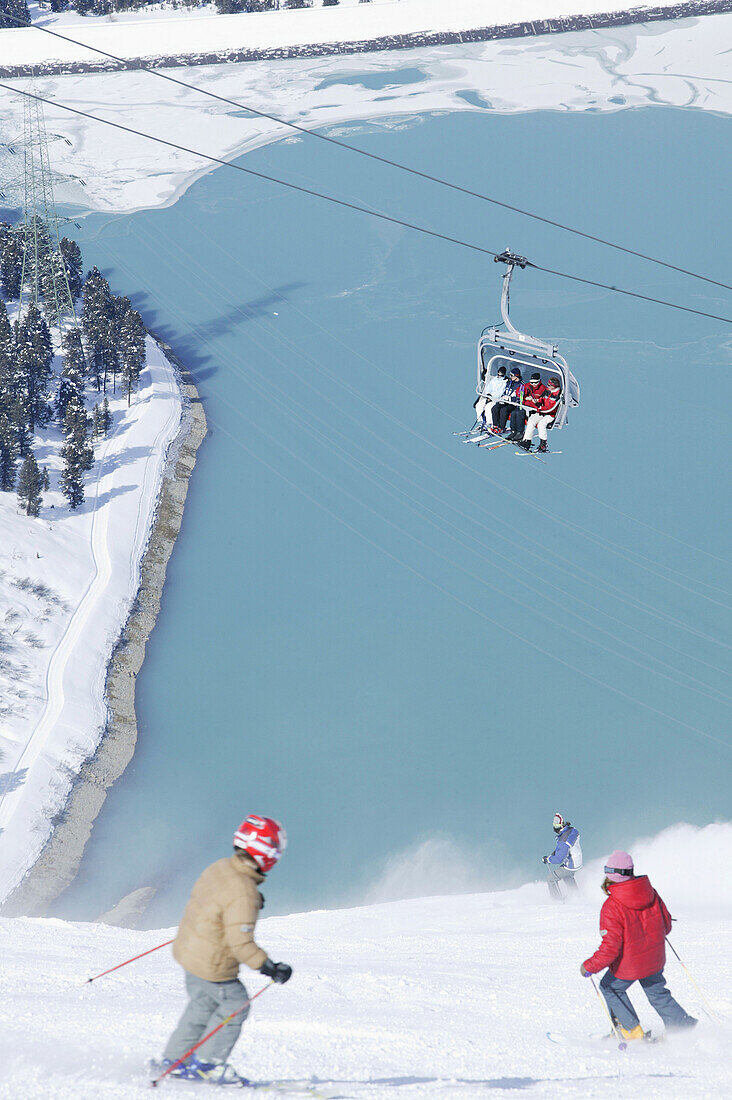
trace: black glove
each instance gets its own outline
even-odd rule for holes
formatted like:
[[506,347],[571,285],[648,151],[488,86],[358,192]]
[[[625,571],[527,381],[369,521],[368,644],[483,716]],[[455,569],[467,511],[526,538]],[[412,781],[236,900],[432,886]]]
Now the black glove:
[[547,864],[549,860],[549,856],[546,855],[542,857],[542,863]]
[[260,911],[264,908],[265,904],[265,899],[261,892],[259,892],[260,904]]
[[292,968],[283,962],[275,963],[268,958],[265,962],[259,969],[263,975],[270,978],[277,984],[284,984],[289,980],[292,974]]

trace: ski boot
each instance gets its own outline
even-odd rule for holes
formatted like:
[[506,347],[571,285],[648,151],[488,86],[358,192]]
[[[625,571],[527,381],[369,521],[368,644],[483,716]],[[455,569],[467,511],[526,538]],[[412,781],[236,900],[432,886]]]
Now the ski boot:
[[548,449],[547,445],[547,441],[541,440],[538,447],[538,453],[546,453]]
[[528,452],[531,452],[532,444],[531,440],[520,439],[517,441],[517,445],[522,448]]
[[620,1026],[619,1030],[624,1039],[629,1041],[636,1040],[641,1040],[645,1038],[645,1033],[641,1025],[639,1024],[630,1030]]
[[217,1085],[238,1085],[242,1087],[249,1085],[249,1081],[240,1075],[227,1063],[203,1062],[194,1057],[185,1065],[184,1080],[199,1081]]

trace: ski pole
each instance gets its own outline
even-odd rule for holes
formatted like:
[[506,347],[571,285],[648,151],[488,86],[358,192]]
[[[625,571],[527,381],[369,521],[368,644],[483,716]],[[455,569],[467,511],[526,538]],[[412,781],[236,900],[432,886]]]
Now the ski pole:
[[619,1033],[615,1022],[605,1000],[601,994],[592,974],[589,974],[590,978],[598,998],[601,1002],[610,1022],[613,1031],[618,1041],[618,1049],[622,1051],[627,1050],[627,1043],[621,1037]]
[[680,957],[668,938],[667,937],[666,941],[687,975],[687,976],[699,995],[708,1013],[712,1018],[716,1018],[717,1014],[709,1002],[699,986]]
[[187,1051],[176,1061],[169,1066],[156,1078],[150,1082],[151,1087],[156,1087],[159,1083],[164,1078],[179,1066],[194,1052],[234,1018],[247,1008],[253,1001],[275,983],[271,981],[251,997],[239,1008],[228,1016],[219,1024]]
[[106,975],[131,963],[172,943],[173,939],[159,945],[137,955],[113,967],[87,979],[84,984],[88,984],[101,977]]

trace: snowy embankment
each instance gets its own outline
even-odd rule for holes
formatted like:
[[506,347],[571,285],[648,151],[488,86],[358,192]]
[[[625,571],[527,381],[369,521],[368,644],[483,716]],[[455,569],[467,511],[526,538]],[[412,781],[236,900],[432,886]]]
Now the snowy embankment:
[[[362,120],[389,120],[389,125],[405,125],[430,111],[489,111],[504,113],[544,110],[579,111],[618,111],[636,107],[665,105],[732,114],[732,84],[728,79],[732,15],[720,15],[696,21],[578,33],[508,42],[378,53],[351,58],[321,58],[281,63],[232,64],[177,70],[174,76],[208,91],[294,121],[306,128],[336,128]],[[202,97],[199,92],[165,82],[147,73],[140,71],[46,78],[13,82],[20,89],[33,89],[70,107],[218,158],[232,159],[275,140],[303,140],[269,119],[245,116],[234,107]],[[177,150],[46,104],[47,130],[65,137],[50,144],[53,167],[69,179],[56,196],[83,209],[122,212],[171,204],[186,187],[217,166],[191,152]],[[0,108],[9,134],[23,133],[24,97],[0,89]],[[21,149],[0,146],[0,177],[22,179]],[[192,42],[201,19],[185,23]],[[8,36],[26,32],[0,31],[0,57]],[[37,33],[36,49],[42,52],[49,37]],[[510,203],[512,197],[499,191],[495,195]],[[348,140],[342,128],[331,132]],[[314,15],[309,11],[276,15]]]
[[[369,3],[344,3],[337,6],[230,15],[182,11],[159,12],[143,17],[137,12],[126,18],[73,20],[70,36],[126,59],[230,54],[242,49],[252,53],[354,43],[368,43],[381,39],[432,34],[463,33],[485,28],[636,10],[641,15],[650,5],[626,0],[449,0],[375,0]],[[101,62],[83,48],[26,28],[0,31],[0,66],[7,68],[58,61],[65,64]],[[56,20],[45,18],[41,22],[62,32],[69,25],[65,19]],[[671,2],[656,7],[679,8]]]
[[108,662],[138,590],[141,560],[149,538],[169,446],[179,432],[182,402],[177,376],[153,340],[147,338],[147,364],[129,409],[125,396],[108,394],[114,422],[109,435],[97,444],[95,464],[86,481],[86,502],[73,513],[58,489],[62,436],[53,424],[37,433],[35,451],[39,464],[47,466],[52,484],[37,520],[19,513],[15,494],[0,493],[0,626],[4,648],[0,656],[0,686],[4,709],[0,737],[0,829],[0,900],[11,892],[37,858],[52,829],[54,815],[61,812],[78,769],[97,746],[107,721],[104,688]]
[[[598,945],[601,863],[585,868],[579,899],[563,906],[550,904],[543,883],[508,892],[415,900],[337,911],[266,918],[258,924],[257,939],[275,958],[290,961],[295,971],[289,985],[271,988],[256,1004],[231,1061],[252,1078],[317,1079],[332,1096],[362,1098],[461,1098],[513,1096],[519,1091],[536,1098],[705,1098],[730,1096],[727,1049],[732,1033],[729,864],[732,857],[732,824],[719,824],[700,829],[680,825],[632,848],[638,870],[648,872],[678,920],[671,941],[719,1018],[705,1016],[701,999],[672,955],[665,970],[673,993],[702,1022],[694,1033],[619,1053],[612,1044],[554,1045],[545,1036],[549,1030],[580,1040],[606,1029],[607,1020],[589,981],[579,975],[579,965]],[[0,920],[5,962],[0,1021],[6,1041],[0,1096],[63,1100],[148,1097],[145,1061],[159,1053],[185,1002],[180,970],[167,947],[87,987],[84,979],[170,938],[174,930],[138,933],[105,926],[36,919]],[[645,1027],[661,1026],[641,994],[630,991]],[[273,873],[268,893],[276,897],[278,877],[287,875],[286,858]],[[252,993],[265,983],[257,973],[245,978]]]

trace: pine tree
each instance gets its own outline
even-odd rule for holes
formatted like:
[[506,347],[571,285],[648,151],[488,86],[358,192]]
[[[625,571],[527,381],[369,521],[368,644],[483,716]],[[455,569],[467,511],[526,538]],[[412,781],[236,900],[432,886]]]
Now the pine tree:
[[35,429],[36,423],[44,425],[50,417],[49,400],[49,386],[53,353],[51,338],[48,326],[36,306],[31,305],[23,321],[15,323],[16,357],[16,375],[18,387],[27,397],[28,424],[32,433]]
[[15,483],[15,475],[18,456],[18,445],[16,433],[13,424],[5,412],[0,411],[0,490],[7,491],[12,491]]
[[103,434],[102,423],[101,402],[94,405],[92,413],[92,434],[95,439]]
[[12,28],[16,27],[20,24],[26,26],[31,24],[30,14],[26,0],[0,0],[0,28]]
[[110,409],[108,400],[105,396],[102,402],[101,409],[101,427],[102,433],[105,437],[111,428],[112,427],[113,419]]
[[58,422],[63,425],[67,407],[70,401],[75,401],[83,406],[84,400],[84,368],[85,364],[80,334],[77,329],[70,329],[65,332],[62,338],[63,360],[64,365],[61,374],[55,403]]
[[46,492],[50,490],[50,478],[47,467],[43,466],[41,470],[42,482],[42,490]]
[[112,343],[114,332],[114,311],[113,298],[107,281],[94,266],[84,284],[82,295],[83,301],[81,319],[82,327],[87,344],[91,351],[91,369],[98,392],[102,387],[103,377],[106,386],[106,363],[105,358]]
[[32,450],[24,459],[19,475],[17,491],[20,502],[24,505],[28,516],[38,517],[42,501],[41,492],[43,477]]
[[82,406],[76,403],[70,403],[67,409],[64,425],[66,440],[61,450],[64,465],[60,478],[61,489],[72,509],[77,508],[84,500],[83,473],[93,465],[94,459],[93,449],[89,444],[87,436],[88,427],[86,414]]
[[15,365],[14,343],[13,336],[4,301],[0,297],[0,411],[8,412],[12,401],[14,385]]
[[0,261],[0,291],[5,299],[12,300],[19,298],[21,286],[23,250],[22,241],[22,229],[14,229],[5,238]]
[[83,283],[82,252],[78,244],[73,240],[63,237],[60,242],[60,250],[65,266],[70,291],[74,300],[78,298],[81,292]]
[[146,330],[140,314],[131,308],[125,315],[120,325],[119,334],[119,346],[123,365],[122,370],[129,406],[131,401],[131,393],[137,386],[141,372],[145,364],[146,358]]

